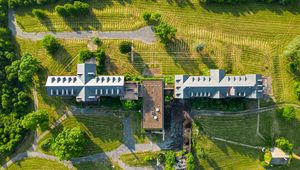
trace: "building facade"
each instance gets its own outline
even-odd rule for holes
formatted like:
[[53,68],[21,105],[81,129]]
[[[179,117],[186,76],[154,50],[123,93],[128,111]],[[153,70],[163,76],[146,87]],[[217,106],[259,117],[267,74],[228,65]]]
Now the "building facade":
[[223,98],[236,97],[254,99],[262,98],[263,94],[263,80],[262,75],[258,74],[250,74],[239,76],[225,76],[225,70],[210,70],[210,76],[197,76],[179,75],[175,75],[175,80],[174,97],[179,99],[200,98],[212,98],[219,99]]
[[93,102],[98,100],[102,96],[120,97],[124,96],[124,76],[96,76],[96,64],[83,63],[77,65],[77,76],[48,76],[46,84],[46,89],[49,96],[53,96],[68,97],[74,96],[78,102]]

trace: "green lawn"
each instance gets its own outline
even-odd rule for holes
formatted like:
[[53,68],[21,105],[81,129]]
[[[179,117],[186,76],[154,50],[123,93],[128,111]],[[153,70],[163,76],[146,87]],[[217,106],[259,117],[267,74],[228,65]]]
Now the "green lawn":
[[38,158],[26,158],[26,159],[19,161],[9,167],[8,170],[66,170],[69,169],[62,164],[56,161],[49,160]]
[[[272,76],[275,97],[278,102],[288,102],[299,103],[293,93],[293,79],[286,70],[286,63],[281,54],[284,48],[295,36],[300,34],[298,27],[300,22],[299,5],[284,6],[275,4],[251,3],[245,3],[237,5],[209,5],[199,4],[199,0],[183,1],[178,2],[161,0],[155,1],[142,1],[138,0],[128,1],[106,0],[101,2],[94,0],[90,2],[92,9],[92,16],[64,19],[53,12],[54,5],[47,5],[42,7],[46,12],[48,18],[42,23],[31,15],[31,8],[16,9],[16,17],[19,24],[25,31],[64,31],[89,29],[94,30],[133,30],[146,25],[141,17],[142,13],[147,10],[161,13],[164,20],[177,28],[177,39],[172,43],[165,45],[157,42],[152,45],[148,45],[134,41],[136,52],[136,58],[134,63],[130,63],[127,56],[121,55],[117,49],[118,41],[104,41],[108,53],[107,67],[107,74],[121,74],[125,73],[140,74],[146,71],[156,69],[157,74],[169,75],[186,73],[191,74],[198,74],[207,73],[207,68],[223,68],[231,70],[231,74],[261,73],[267,76]],[[53,74],[61,73],[67,74],[64,70],[65,65],[74,74],[76,61],[69,66],[70,59],[64,57],[61,61],[47,62]],[[59,56],[69,53],[73,59],[75,53],[82,47],[86,46],[84,41],[65,41],[66,51],[61,51]],[[195,46],[200,43],[206,44],[204,49],[199,55],[195,50]],[[35,55],[40,58],[45,58],[44,52],[38,45],[30,47],[43,52]],[[28,46],[27,42],[22,46]]]
[[107,160],[97,160],[99,161],[91,162],[83,162],[79,164],[75,164],[74,167],[78,170],[96,170],[94,169],[101,170],[121,170],[121,169],[118,165]]
[[[122,124],[121,119],[116,117],[112,115],[104,116],[94,116],[91,115],[87,116],[79,116],[69,117],[64,121],[62,125],[51,131],[51,134],[50,134],[43,139],[45,139],[49,137],[57,135],[61,131],[62,127],[73,128],[78,126],[84,131],[88,138],[88,142],[87,146],[81,156],[91,155],[94,154],[115,149],[119,147],[122,142],[123,136],[123,128]],[[39,144],[39,149],[42,150],[41,145],[44,140],[41,140]],[[50,151],[42,151],[51,154],[54,154]]]
[[221,138],[251,145],[257,145],[259,146],[264,144],[264,142],[257,136],[256,135],[256,130],[257,114],[252,114],[254,115],[244,116],[200,116],[202,117],[196,119],[195,122],[198,126],[202,128],[204,133],[210,136],[217,137]]
[[[152,166],[156,165],[156,157],[158,156],[160,152],[137,152],[139,153],[134,153],[124,154],[120,156],[120,159],[126,164],[130,166],[140,166],[138,167],[145,166]],[[144,159],[147,157],[151,157],[155,158],[154,160],[148,161]]]

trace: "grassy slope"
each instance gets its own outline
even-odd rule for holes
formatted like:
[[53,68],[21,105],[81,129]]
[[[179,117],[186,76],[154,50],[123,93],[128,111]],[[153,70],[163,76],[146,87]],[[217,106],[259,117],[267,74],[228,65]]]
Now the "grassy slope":
[[75,166],[77,170],[93,170],[97,169],[102,170],[121,170],[121,168],[117,165],[108,161],[98,160],[100,161],[90,162],[85,162],[78,164],[73,165]]
[[[267,76],[272,76],[273,80],[275,95],[278,101],[292,102],[296,102],[292,89],[293,80],[285,70],[285,62],[280,56],[285,45],[300,33],[299,25],[300,21],[299,10],[298,5],[288,6],[282,6],[274,4],[266,4],[254,3],[239,5],[238,7],[229,5],[199,5],[198,0],[186,1],[182,1],[179,3],[161,0],[155,1],[107,1],[102,2],[92,1],[93,13],[93,17],[73,18],[65,20],[53,13],[53,6],[48,6],[44,7],[49,18],[43,26],[37,19],[30,15],[31,9],[27,9],[17,10],[17,19],[21,26],[27,31],[45,31],[50,30],[61,31],[83,29],[112,30],[131,30],[145,25],[141,18],[142,12],[146,10],[160,12],[164,20],[171,24],[178,29],[177,40],[173,43],[166,46],[159,43],[149,46],[136,41],[136,50],[139,54],[134,64],[128,63],[128,58],[121,55],[114,50],[117,49],[116,43],[108,42],[107,46],[115,51],[108,50],[109,57],[111,64],[108,72],[118,74],[128,72],[137,74],[141,73],[145,66],[151,68],[159,68],[162,74],[175,74],[186,73],[193,74],[206,73],[208,68],[231,68],[233,73],[261,73]],[[205,48],[201,55],[195,53],[195,46],[201,42],[205,43]]]
[[[89,139],[88,144],[81,156],[91,155],[105,151],[109,151],[117,148],[121,144],[123,136],[122,131],[123,127],[120,119],[110,115],[108,116],[94,116],[88,115],[90,116],[81,116],[69,117],[65,120],[61,126],[51,131],[51,134],[50,134],[43,139],[45,139],[49,137],[57,135],[60,131],[62,127],[72,128],[79,126],[85,133]],[[41,150],[41,144],[43,140],[39,143],[39,147]],[[42,151],[47,153],[54,154],[50,152]]]
[[124,163],[130,166],[151,166],[156,165],[156,159],[153,161],[144,161],[145,157],[152,157],[156,158],[159,154],[161,152],[139,152],[141,153],[137,153],[131,154],[133,153],[125,154],[121,155],[120,158]]
[[20,161],[12,165],[7,169],[10,170],[66,170],[69,169],[62,164],[58,162],[50,160],[43,159],[37,158],[27,158],[27,159]]

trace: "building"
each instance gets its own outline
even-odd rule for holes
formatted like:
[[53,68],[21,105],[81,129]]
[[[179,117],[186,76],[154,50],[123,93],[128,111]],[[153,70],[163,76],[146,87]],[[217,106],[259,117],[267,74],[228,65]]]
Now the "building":
[[162,80],[146,80],[148,81],[143,81],[143,128],[146,130],[150,131],[154,131],[158,133],[162,133],[164,139],[164,84]]
[[225,76],[225,70],[210,70],[210,76],[197,76],[179,75],[175,75],[175,82],[174,97],[180,99],[198,98],[203,97],[219,99],[221,98],[236,97],[254,99],[262,98],[263,94],[263,80],[262,75],[258,74],[250,74],[239,76]]
[[49,96],[53,96],[68,97],[75,96],[78,102],[92,102],[97,101],[101,96],[105,96],[120,97],[124,95],[124,76],[96,76],[96,64],[87,63],[77,65],[77,76],[48,76],[46,84],[46,89]]
[[275,147],[270,149],[272,157],[271,161],[270,162],[271,165],[286,165],[288,164],[290,159],[290,155],[289,155],[280,149],[280,148]]

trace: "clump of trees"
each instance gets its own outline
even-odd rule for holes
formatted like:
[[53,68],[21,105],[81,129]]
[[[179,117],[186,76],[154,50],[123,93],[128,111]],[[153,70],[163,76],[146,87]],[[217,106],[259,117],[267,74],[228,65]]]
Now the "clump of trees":
[[57,39],[52,35],[46,35],[42,40],[42,45],[50,55],[54,55],[57,51],[59,49],[60,45]]
[[106,56],[105,54],[105,50],[101,48],[102,49],[99,49],[94,52],[92,52],[88,50],[84,50],[79,53],[79,58],[81,62],[85,62],[87,60],[92,58],[96,58],[97,62],[98,62],[97,67],[97,73],[99,74],[103,73],[103,72],[105,69],[105,60]]
[[160,13],[152,12],[145,11],[142,15],[143,19],[147,22],[147,24],[153,25],[158,24],[161,20],[161,15]]
[[53,141],[51,147],[55,154],[59,159],[64,160],[69,160],[74,157],[78,157],[80,155],[87,143],[86,138],[85,140],[84,133],[79,129],[81,128],[75,127],[77,128],[67,129],[69,128],[64,128],[62,132],[59,133]]
[[39,127],[43,130],[44,130],[48,127],[48,123],[49,119],[48,116],[48,112],[46,110],[42,109],[34,112],[28,113],[30,114],[25,115],[21,122],[22,126],[27,129],[34,130],[38,128]]
[[291,154],[293,149],[293,144],[288,141],[288,139],[282,137],[277,139],[276,140],[275,142],[277,147],[282,149],[284,152],[289,153]]
[[293,106],[287,106],[283,107],[282,109],[280,109],[277,111],[280,117],[285,120],[287,121],[294,120],[296,118],[296,114],[295,109]]
[[89,15],[90,11],[89,8],[90,8],[89,4],[82,2],[78,1],[74,1],[74,3],[72,4],[68,3],[63,5],[58,5],[55,7],[55,11],[60,15],[64,17],[75,16]]
[[119,50],[122,54],[126,54],[132,51],[131,50],[132,43],[128,41],[122,41],[119,46]]
[[33,8],[32,13],[37,19],[42,19],[46,18],[46,15],[44,11],[40,9],[34,9]]
[[177,29],[168,24],[164,22],[160,22],[159,25],[155,26],[154,29],[155,33],[160,39],[162,43],[166,43],[170,41],[175,38],[175,34],[176,36]]

